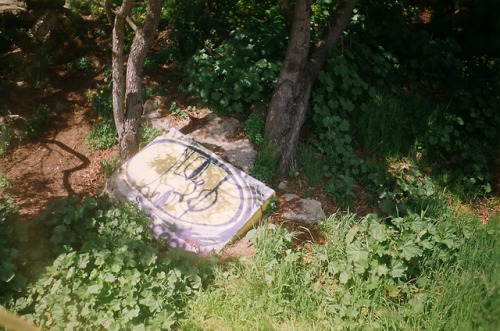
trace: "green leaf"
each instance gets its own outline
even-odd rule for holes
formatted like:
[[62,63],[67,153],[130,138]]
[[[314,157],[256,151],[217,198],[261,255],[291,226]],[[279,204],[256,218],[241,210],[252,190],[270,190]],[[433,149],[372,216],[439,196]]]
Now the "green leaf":
[[347,233],[345,239],[345,243],[348,244],[352,243],[353,240],[359,229],[360,228],[356,225],[355,224]]
[[370,221],[370,232],[371,236],[374,240],[378,242],[382,242],[386,240],[386,230],[387,232],[385,225],[381,224],[380,223],[376,221],[372,221],[371,223]]
[[347,257],[348,261],[353,262],[358,262],[362,260],[368,260],[368,251],[364,250],[359,241],[356,241],[352,243],[347,245],[346,250]]
[[349,278],[351,278],[349,273],[345,271],[344,271],[340,273],[339,278],[340,283],[345,284],[351,279]]
[[406,268],[401,260],[395,260],[397,261],[392,261],[391,265],[391,269],[390,273],[391,277],[396,278],[401,278],[404,274],[406,270]]
[[421,256],[423,251],[411,240],[405,243],[401,249],[401,257],[407,260],[409,260],[414,257]]
[[379,276],[387,275],[390,270],[387,266],[386,264],[382,264],[377,267],[376,272]]

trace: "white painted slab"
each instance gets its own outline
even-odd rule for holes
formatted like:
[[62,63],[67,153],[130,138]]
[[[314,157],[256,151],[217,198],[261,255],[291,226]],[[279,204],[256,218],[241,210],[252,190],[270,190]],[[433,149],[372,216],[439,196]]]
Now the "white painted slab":
[[107,185],[107,191],[110,196],[122,201],[135,201],[153,221],[153,230],[155,235],[166,240],[173,247],[181,247],[187,250],[202,253],[221,250],[227,243],[250,229],[260,218],[274,191],[252,177],[220,159],[210,151],[175,129],[171,129],[168,133],[157,138],[119,168],[110,178]]

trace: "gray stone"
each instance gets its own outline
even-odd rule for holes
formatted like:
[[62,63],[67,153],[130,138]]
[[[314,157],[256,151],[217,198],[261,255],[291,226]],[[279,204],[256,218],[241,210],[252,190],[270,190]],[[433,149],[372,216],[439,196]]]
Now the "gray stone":
[[279,183],[278,186],[279,189],[286,189],[288,187],[288,183],[287,181],[283,181]]
[[190,133],[189,136],[213,151],[221,153],[223,158],[227,159],[231,163],[246,172],[250,169],[254,162],[256,153],[254,148],[248,139],[243,135],[236,135],[237,131],[241,129],[241,124],[237,119],[232,118],[212,117],[206,125]]
[[312,199],[297,199],[298,196],[291,194],[283,195],[283,199],[288,202],[284,209],[283,218],[287,220],[292,221],[302,222],[308,224],[308,225],[316,223],[317,221],[326,217],[326,216],[319,201]]

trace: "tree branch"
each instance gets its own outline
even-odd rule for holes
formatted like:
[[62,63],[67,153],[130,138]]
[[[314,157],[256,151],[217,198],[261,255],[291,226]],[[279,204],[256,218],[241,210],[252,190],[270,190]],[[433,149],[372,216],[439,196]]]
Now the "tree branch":
[[316,49],[312,55],[310,61],[310,73],[314,78],[323,66],[330,51],[338,40],[350,21],[353,11],[357,3],[357,0],[345,0],[338,8],[332,16],[329,22],[329,27],[324,36],[316,45]]

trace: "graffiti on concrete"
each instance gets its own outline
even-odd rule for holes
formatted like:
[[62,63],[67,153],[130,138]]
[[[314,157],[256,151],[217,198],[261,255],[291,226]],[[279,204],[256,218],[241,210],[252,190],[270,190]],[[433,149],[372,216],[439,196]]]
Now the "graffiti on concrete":
[[156,236],[167,240],[171,246],[179,247],[198,252],[204,252],[220,249],[235,236],[250,226],[259,218],[266,203],[274,192],[268,187],[229,164],[223,161],[203,147],[174,129],[164,136],[158,138],[122,166],[122,174],[113,180],[123,180],[130,191],[124,194],[130,200],[134,199],[153,220],[153,230]]

